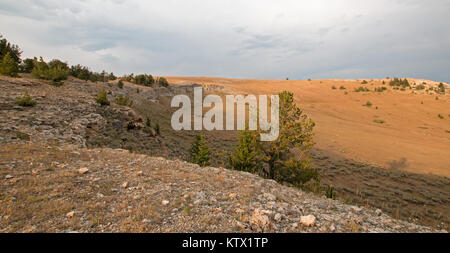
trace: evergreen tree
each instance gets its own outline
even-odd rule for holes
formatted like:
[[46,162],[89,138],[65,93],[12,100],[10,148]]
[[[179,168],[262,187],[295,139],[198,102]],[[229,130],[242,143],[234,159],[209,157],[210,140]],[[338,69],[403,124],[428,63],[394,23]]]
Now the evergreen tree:
[[160,77],[158,80],[159,85],[164,86],[162,87],[167,87],[169,84],[167,80],[168,79],[163,78],[165,77]]
[[229,160],[230,167],[235,170],[246,171],[252,173],[258,173],[261,168],[261,164],[259,160],[260,159],[259,154],[257,139],[257,131],[249,131],[248,128],[242,132],[239,138],[239,143],[233,154],[230,155]]
[[295,175],[290,174],[289,168],[298,170],[309,169],[310,150],[314,144],[312,131],[315,123],[304,114],[300,108],[298,108],[294,101],[293,92],[284,91],[279,94],[280,103],[279,116],[279,135],[278,139],[272,142],[261,142],[261,148],[264,156],[264,160],[267,164],[266,175],[271,179],[286,181],[295,181]]
[[7,41],[8,40],[1,35],[0,36],[0,59],[3,59],[7,53],[9,53],[11,58],[12,58],[17,65],[21,63],[21,55],[22,51],[20,49],[17,45],[14,45]]
[[17,62],[12,57],[10,52],[8,52],[3,58],[0,64],[0,73],[1,75],[5,75],[13,77],[17,77],[18,75],[19,70],[19,66]]
[[190,152],[191,158],[191,162],[199,165],[202,167],[209,166],[210,164],[210,158],[211,154],[210,150],[206,144],[204,140],[204,138],[202,134],[197,134],[191,148]]
[[98,96],[97,94],[96,102],[100,104],[102,106],[106,105],[110,105],[110,102],[107,98],[106,92],[103,88],[103,90],[99,91]]
[[118,82],[118,86],[120,89],[124,89],[123,88],[124,85],[122,80],[119,80]]

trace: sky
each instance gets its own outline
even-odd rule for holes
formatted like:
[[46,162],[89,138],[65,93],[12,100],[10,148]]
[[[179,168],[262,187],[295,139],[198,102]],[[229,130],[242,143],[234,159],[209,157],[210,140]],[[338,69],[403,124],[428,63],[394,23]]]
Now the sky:
[[444,0],[317,0],[313,1],[291,0],[152,0],[148,1],[106,0],[63,1],[53,0],[0,0],[0,33],[23,50],[22,58],[42,56],[47,60],[57,58],[72,64],[82,64],[96,71],[105,70],[120,75],[127,73],[145,73],[161,76],[209,76],[238,78],[303,79],[322,79],[337,78],[348,79],[402,77],[422,78],[437,81],[450,82],[450,0]]

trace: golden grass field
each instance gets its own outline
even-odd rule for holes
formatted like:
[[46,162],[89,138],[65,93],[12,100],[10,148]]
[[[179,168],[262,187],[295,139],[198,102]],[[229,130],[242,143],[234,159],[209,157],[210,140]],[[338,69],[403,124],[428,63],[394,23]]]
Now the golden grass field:
[[[429,173],[442,176],[450,177],[450,103],[448,89],[446,94],[438,94],[433,91],[428,91],[428,87],[436,87],[438,83],[428,80],[408,79],[412,85],[412,89],[396,90],[389,86],[389,79],[367,79],[368,84],[361,84],[362,80],[275,80],[241,79],[198,77],[168,77],[169,83],[178,85],[194,83],[205,85],[213,84],[227,87],[240,94],[274,94],[283,90],[293,91],[296,100],[300,107],[316,122],[315,133],[315,139],[317,148],[339,156],[382,166],[388,169],[399,169],[415,173]],[[427,89],[417,91],[414,84],[421,84],[425,81]],[[367,87],[371,92],[353,92],[359,86]],[[383,92],[375,92],[374,88],[383,86],[388,89]],[[367,102],[371,102],[372,106],[364,106]]]

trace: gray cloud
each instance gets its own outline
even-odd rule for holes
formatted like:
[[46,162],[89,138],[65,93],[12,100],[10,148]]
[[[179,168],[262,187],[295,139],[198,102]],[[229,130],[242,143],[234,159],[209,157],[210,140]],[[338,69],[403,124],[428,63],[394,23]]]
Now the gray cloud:
[[412,0],[382,1],[360,1],[356,0],[338,1],[327,0],[305,1],[286,0],[282,1],[259,0],[233,1],[212,0],[207,2],[199,0],[186,1],[176,0],[143,2],[119,0],[73,1],[40,0],[36,1],[0,1],[0,29],[7,38],[23,47],[25,57],[42,55],[48,58],[60,58],[72,64],[79,63],[87,65],[98,71],[104,69],[121,74],[128,72],[146,72],[158,75],[208,75],[255,78],[280,78],[289,77],[293,79],[320,78],[381,78],[387,76],[402,76],[417,77],[449,82],[450,74],[447,69],[450,64],[450,36],[448,32],[450,3],[444,0],[426,1]]

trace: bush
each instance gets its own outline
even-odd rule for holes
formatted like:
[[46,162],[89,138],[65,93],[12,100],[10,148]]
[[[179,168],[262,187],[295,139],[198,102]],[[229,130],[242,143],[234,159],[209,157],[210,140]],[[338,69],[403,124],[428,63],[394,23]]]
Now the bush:
[[155,131],[157,135],[160,135],[160,125],[157,123],[155,127]]
[[151,122],[149,117],[146,117],[146,127],[151,127]]
[[119,80],[118,83],[118,87],[121,89],[123,89],[124,84],[122,80]]
[[420,84],[416,86],[415,89],[418,90],[424,90],[426,88],[424,84]]
[[163,77],[160,77],[158,80],[159,85],[164,86],[162,87],[167,87],[169,85],[168,81]]
[[26,107],[33,106],[37,103],[29,96],[28,92],[27,90],[22,98],[16,98],[16,104]]
[[22,64],[19,67],[20,72],[25,73],[31,73],[34,67],[34,63],[36,59],[37,61],[36,57],[35,59],[28,58],[24,60],[23,60]]
[[445,85],[441,82],[438,87],[438,92],[440,93],[445,94]]
[[140,75],[136,75],[134,79],[134,83],[143,85],[148,86],[152,85],[155,82],[153,77],[152,75],[142,74]]
[[59,81],[67,79],[68,75],[70,74],[70,70],[67,64],[57,59],[52,60],[48,64],[44,61],[42,57],[40,57],[40,60],[35,59],[33,64],[34,66],[31,72],[34,77],[37,78],[47,80],[51,80],[55,82],[59,82]]
[[340,86],[339,90],[340,89],[341,90],[345,90],[346,88],[344,86]]
[[406,87],[410,87],[409,81],[406,78],[402,80],[403,79],[394,78],[394,79],[390,81],[389,85],[392,86],[399,86],[404,88]]
[[373,90],[376,92],[382,92],[388,89],[385,87],[377,87]]
[[438,116],[440,119],[444,119],[444,116],[440,114],[438,114]]
[[370,90],[368,88],[361,86],[359,87],[354,89],[354,92],[369,92]]
[[303,160],[290,159],[285,161],[276,174],[275,179],[282,182],[287,182],[299,187],[301,187],[305,184],[312,180],[319,181],[319,175],[318,170],[312,167],[310,163],[309,159]]
[[369,83],[365,80],[364,80],[360,83],[362,84],[366,84]]
[[19,70],[19,66],[15,60],[13,58],[9,52],[3,57],[3,58],[1,62],[0,63],[0,74],[3,75],[14,77],[17,77],[18,75]]
[[231,169],[253,173],[259,172],[260,168],[260,163],[258,160],[259,156],[257,146],[257,131],[250,131],[247,129],[241,132],[239,139],[239,145],[235,148],[234,153],[229,156],[229,162]]
[[369,101],[367,101],[366,104],[362,105],[364,106],[371,107],[373,104]]
[[107,98],[106,92],[104,89],[100,91],[99,92],[96,98],[96,102],[100,104],[101,106],[110,105],[110,101]]
[[130,106],[132,103],[129,98],[128,96],[127,96],[120,95],[115,98],[115,103],[119,105],[126,106]]
[[334,85],[330,88],[335,89],[336,89],[336,85],[335,87]]
[[191,148],[190,152],[191,158],[191,162],[199,165],[202,167],[209,166],[210,164],[210,150],[206,144],[204,140],[204,138],[202,134],[197,134]]
[[327,198],[336,199],[336,193],[334,191],[334,187],[332,186],[328,186],[326,190],[325,195]]
[[17,65],[19,65],[21,62],[21,55],[22,51],[20,49],[17,45],[14,45],[7,41],[8,40],[1,35],[0,36],[0,59],[2,59],[6,56],[5,55],[9,53],[10,56],[16,64]]

